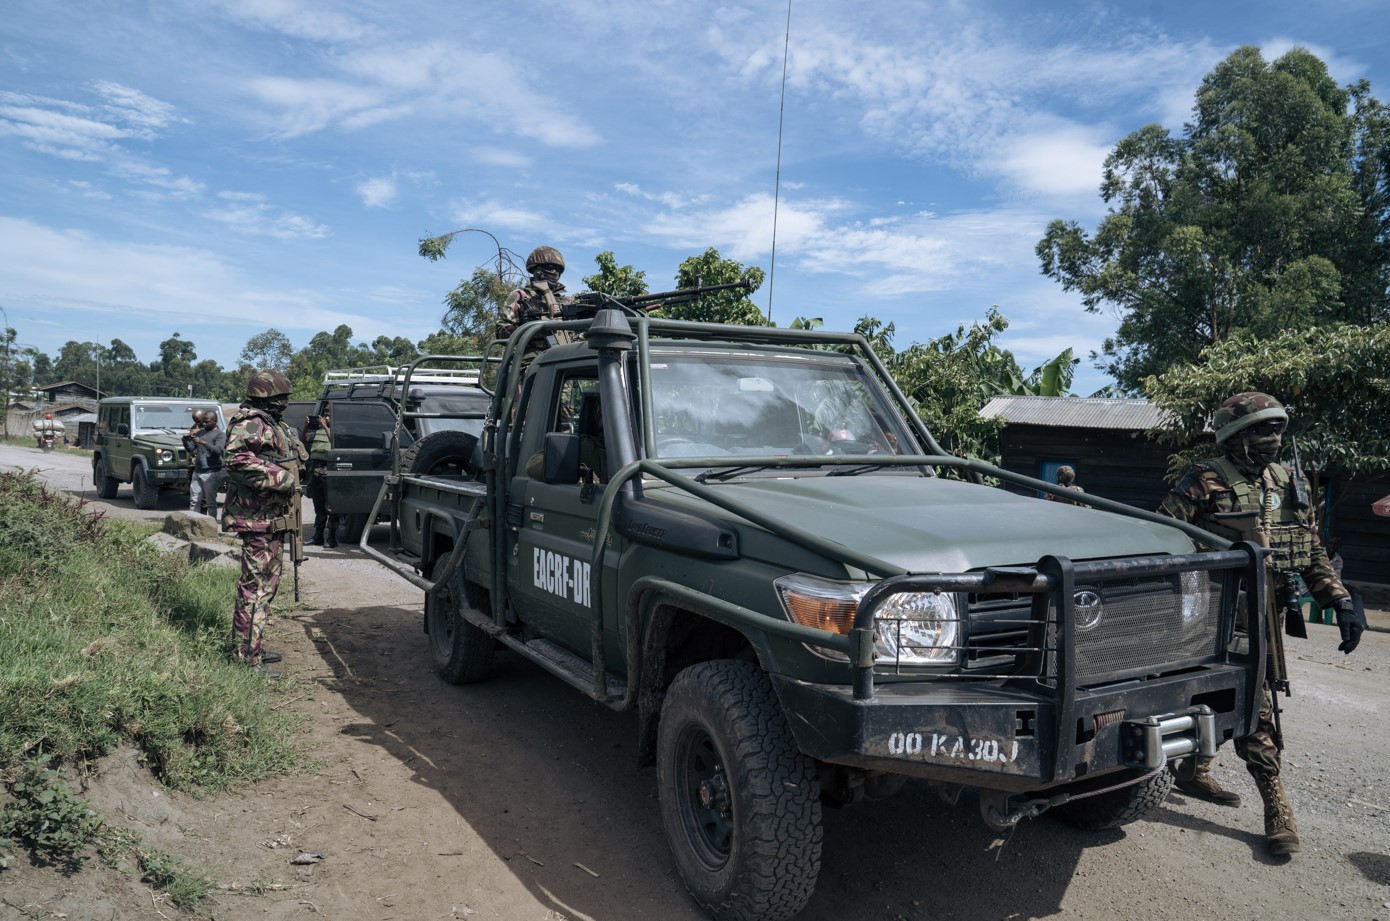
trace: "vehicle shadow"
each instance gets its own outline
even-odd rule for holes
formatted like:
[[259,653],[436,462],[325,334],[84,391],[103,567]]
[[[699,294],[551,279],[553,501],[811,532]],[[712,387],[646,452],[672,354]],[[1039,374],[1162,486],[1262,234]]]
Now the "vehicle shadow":
[[[334,678],[325,681],[360,717],[341,731],[409,766],[417,782],[440,794],[541,903],[566,917],[696,919],[707,917],[687,895],[667,851],[653,770],[635,767],[636,733],[633,715],[609,711],[517,655],[499,651],[492,677],[478,685],[450,686],[434,675],[418,614],[399,608],[328,609],[301,621]],[[911,784],[896,798],[825,812],[823,865],[816,893],[800,918],[821,921],[869,917],[918,919],[959,917],[1029,919],[1058,914],[1084,850],[1122,839],[1125,831],[1083,832],[1049,820],[1031,821],[1003,837],[981,822],[972,796],[951,807],[924,784]]]

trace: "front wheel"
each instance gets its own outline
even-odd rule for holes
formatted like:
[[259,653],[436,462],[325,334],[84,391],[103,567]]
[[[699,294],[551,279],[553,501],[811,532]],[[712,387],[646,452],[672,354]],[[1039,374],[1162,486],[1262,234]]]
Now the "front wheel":
[[667,689],[659,724],[657,750],[658,785],[663,822],[673,857],[684,883],[699,904],[719,918],[739,921],[788,919],[800,912],[812,895],[820,867],[822,835],[819,789],[813,761],[798,749],[766,676],[751,662],[723,660],[697,664],[682,671]]
[[1149,778],[1136,784],[1106,793],[1075,800],[1052,809],[1050,813],[1068,824],[1087,830],[1101,830],[1115,828],[1137,821],[1156,809],[1165,801],[1173,785],[1173,776],[1166,770],[1161,770]]
[[[495,640],[463,617],[459,605],[464,602],[463,578],[461,567],[438,593],[426,595],[425,608],[426,624],[432,661],[436,671],[444,680],[452,684],[476,683],[485,679],[491,671]],[[432,577],[437,581],[447,561],[447,557],[441,557],[433,566]]]
[[155,508],[158,504],[159,488],[157,484],[151,482],[144,467],[137,465],[133,473],[132,484],[134,504],[136,508],[146,510]]
[[112,499],[116,497],[120,482],[115,477],[111,476],[107,460],[103,458],[97,461],[94,471],[94,478],[97,495],[103,499]]

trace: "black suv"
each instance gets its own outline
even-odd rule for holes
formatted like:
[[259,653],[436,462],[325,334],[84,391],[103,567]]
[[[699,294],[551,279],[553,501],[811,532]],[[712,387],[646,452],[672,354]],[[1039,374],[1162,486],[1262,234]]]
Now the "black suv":
[[[317,417],[325,404],[331,404],[332,449],[327,470],[328,505],[339,517],[340,540],[356,542],[369,523],[367,519],[392,464],[392,439],[401,402],[406,369],[383,365],[326,372],[323,392],[311,412]],[[478,469],[477,445],[491,396],[480,384],[478,370],[424,367],[413,372],[406,395],[401,433],[402,471],[421,473],[456,473]]]

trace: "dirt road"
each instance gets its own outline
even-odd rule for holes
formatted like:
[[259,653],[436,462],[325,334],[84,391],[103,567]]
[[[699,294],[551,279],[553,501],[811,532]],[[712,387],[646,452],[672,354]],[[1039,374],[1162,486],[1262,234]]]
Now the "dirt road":
[[[236,795],[202,801],[161,790],[128,754],[107,761],[88,793],[98,806],[166,849],[206,864],[226,886],[200,914],[221,919],[599,919],[699,919],[666,854],[652,771],[634,768],[634,719],[599,707],[531,664],[504,654],[494,677],[484,684],[454,688],[430,671],[418,591],[349,548],[313,549],[303,571],[306,604],[279,612],[268,636],[285,657],[277,704],[309,715],[306,742],[321,764],[313,773],[258,784]],[[1177,794],[1151,819],[1111,833],[1084,833],[1043,818],[1025,823],[1002,842],[978,818],[973,797],[949,807],[925,786],[910,785],[898,798],[826,813],[824,868],[805,921],[876,919],[1265,919],[1353,918],[1390,920],[1390,661],[1390,634],[1369,633],[1351,658],[1336,652],[1335,628],[1310,624],[1311,638],[1291,646],[1295,698],[1288,703],[1286,772],[1305,850],[1287,865],[1263,857],[1258,794],[1228,746],[1216,764],[1219,778],[1247,799],[1242,809],[1218,808]],[[93,863],[73,879],[25,865],[0,873],[0,918],[137,919],[181,914],[142,885]],[[55,484],[94,499],[85,457],[0,446],[0,466],[38,467]],[[158,512],[138,512],[125,489],[106,506],[118,517],[158,517],[181,506],[183,497],[168,496]],[[315,865],[290,865],[301,851],[324,855]]]

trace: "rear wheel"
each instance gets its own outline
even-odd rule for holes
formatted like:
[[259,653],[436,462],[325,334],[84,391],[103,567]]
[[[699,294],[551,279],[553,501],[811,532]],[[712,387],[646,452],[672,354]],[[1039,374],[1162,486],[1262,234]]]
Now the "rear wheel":
[[94,481],[97,494],[101,499],[111,499],[115,498],[121,481],[110,475],[109,467],[106,459],[103,457],[97,461],[94,470]]
[[363,513],[345,514],[339,516],[339,540],[345,543],[356,544],[360,539],[363,532],[368,526],[367,514]]
[[[425,607],[426,623],[432,661],[436,671],[444,680],[452,684],[476,683],[485,679],[490,673],[495,645],[493,638],[463,617],[460,610],[466,594],[462,572],[460,568],[438,593],[426,595]],[[448,560],[442,557],[435,564],[431,577],[437,580]]]
[[1173,776],[1166,770],[1161,770],[1143,782],[1106,793],[1079,799],[1054,808],[1048,812],[1066,823],[1086,830],[1102,830],[1120,827],[1141,819],[1159,807],[1166,799],[1173,786]]
[[813,761],[799,751],[766,677],[753,662],[722,660],[693,665],[678,674],[665,695],[658,732],[657,755],[658,785],[664,827],[680,875],[697,902],[719,918],[737,921],[786,919],[798,914],[812,895],[820,867],[822,835],[819,790]]
[[141,465],[137,465],[133,472],[132,483],[134,503],[136,508],[144,510],[155,508],[158,503],[159,489],[158,485],[150,481],[146,469]]

